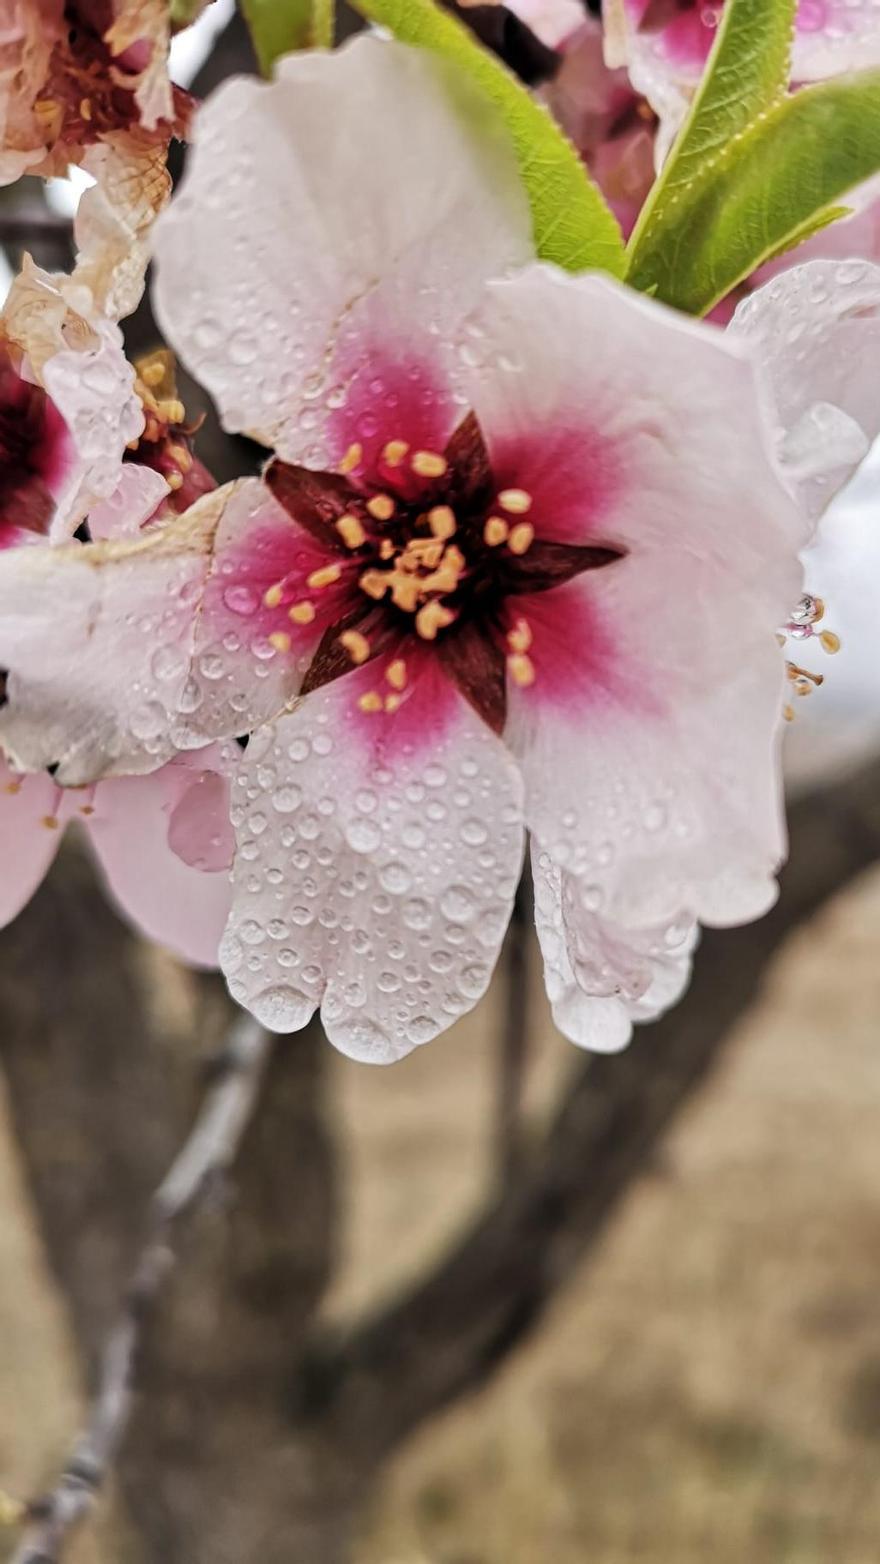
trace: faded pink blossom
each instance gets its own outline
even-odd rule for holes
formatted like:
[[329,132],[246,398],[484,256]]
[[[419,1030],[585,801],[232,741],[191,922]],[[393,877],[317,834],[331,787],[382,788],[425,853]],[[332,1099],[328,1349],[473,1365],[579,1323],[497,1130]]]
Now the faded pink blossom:
[[[10,551],[0,558],[0,664],[8,670],[0,739],[21,769],[56,767],[60,784],[155,770],[174,755],[231,735],[250,735],[233,787],[234,901],[220,956],[234,996],[279,1031],[300,1028],[319,1005],[330,1040],[355,1057],[389,1061],[440,1032],[484,993],[507,921],[529,829],[541,888],[539,925],[558,1022],[579,1043],[613,1046],[682,987],[697,920],[722,925],[755,917],[771,904],[784,843],[776,749],[785,668],[775,634],[801,593],[797,554],[809,527],[791,499],[803,474],[783,466],[789,404],[759,368],[766,332],[726,338],[596,275],[573,277],[534,262],[530,221],[509,143],[490,129],[472,88],[427,54],[368,36],[332,55],[304,54],[285,60],[274,83],[229,82],[203,110],[186,185],[158,229],[159,309],[169,338],[212,394],[229,429],[247,431],[278,452],[264,478],[225,486],[139,542]],[[832,304],[801,389],[816,402],[851,295]]]
[[66,827],[75,822],[85,833],[113,895],[125,915],[142,932],[194,964],[214,966],[231,898],[228,870],[233,852],[228,799],[230,757],[222,746],[212,746],[194,755],[179,758],[147,777],[113,779],[88,788],[61,789],[47,772],[19,776],[0,760],[0,839],[4,871],[0,881],[0,928],[10,922],[30,899],[49,869]]

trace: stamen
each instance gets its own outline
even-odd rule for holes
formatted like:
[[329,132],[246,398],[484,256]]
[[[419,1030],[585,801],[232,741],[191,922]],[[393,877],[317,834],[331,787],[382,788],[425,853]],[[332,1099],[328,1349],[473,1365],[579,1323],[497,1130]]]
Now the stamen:
[[364,527],[357,516],[350,514],[345,514],[336,521],[336,528],[346,546],[351,549],[356,549],[363,545],[367,536]]
[[317,615],[314,604],[308,600],[304,600],[292,605],[287,613],[289,618],[294,624],[305,625],[312,623]]
[[358,442],[353,442],[345,453],[338,465],[339,472],[343,474],[347,474],[356,468],[362,460],[363,454],[363,450],[362,445]]
[[421,593],[422,584],[418,577],[407,573],[402,570],[393,570],[388,577],[391,587],[392,599],[395,605],[404,612],[413,613],[416,609]]
[[507,633],[507,641],[513,653],[525,653],[530,649],[533,637],[531,627],[525,618],[519,617],[511,630]]
[[386,573],[373,569],[364,572],[359,579],[359,584],[362,590],[375,600],[379,600],[385,595],[390,583],[390,573]]
[[47,815],[43,817],[41,822],[44,827],[51,830],[57,830],[59,827],[59,821],[57,817],[53,815]]
[[143,366],[140,371],[140,377],[148,388],[155,388],[160,384],[165,374],[165,366],[159,358]]
[[530,547],[534,539],[535,533],[533,525],[527,522],[521,522],[513,527],[507,540],[510,551],[516,555],[524,555]]
[[333,584],[339,580],[343,568],[337,564],[329,564],[312,571],[307,578],[307,585],[313,589],[322,589]]
[[819,639],[823,649],[827,654],[834,655],[841,649],[841,642],[839,636],[834,632],[827,630],[820,632]]
[[172,398],[163,401],[158,404],[159,414],[167,424],[182,424],[185,418],[185,408],[180,400]]
[[526,490],[515,488],[503,490],[498,496],[498,505],[510,514],[519,515],[527,513],[531,507],[532,497]]
[[387,713],[393,713],[398,709],[402,703],[402,696],[398,694],[390,694],[385,697],[384,704],[384,708]]
[[263,602],[266,607],[273,609],[279,606],[282,600],[283,594],[283,586],[280,582],[272,585],[264,594]]
[[521,687],[527,687],[533,684],[536,676],[534,666],[531,660],[526,654],[516,653],[507,658],[507,667],[515,684]]
[[456,533],[456,519],[453,510],[448,505],[441,505],[432,508],[428,513],[428,523],[432,534],[435,539],[446,541]]
[[171,458],[177,465],[183,473],[189,472],[193,465],[193,458],[187,449],[183,445],[176,444],[169,446],[168,453]]
[[418,450],[411,459],[411,468],[418,476],[426,478],[435,478],[443,476],[447,470],[447,463],[443,455],[427,450]]
[[385,676],[386,680],[395,689],[399,691],[405,688],[407,680],[407,670],[405,660],[398,657],[387,668]]
[[81,118],[87,122],[91,120],[92,116],[92,106],[89,98],[84,98],[80,101],[79,110]]
[[184,480],[182,472],[172,470],[166,474],[166,481],[169,487],[173,491],[178,491],[183,485]]
[[276,650],[282,653],[289,652],[291,645],[291,637],[285,632],[272,632],[267,638],[270,645]]
[[391,496],[383,493],[374,496],[367,501],[366,510],[376,519],[383,522],[391,519],[395,511],[395,503]]
[[388,560],[393,557],[395,550],[394,544],[392,540],[388,538],[383,538],[380,542],[379,554],[382,560]]
[[486,544],[490,547],[496,547],[508,540],[509,530],[507,522],[502,518],[495,516],[490,516],[486,522],[483,531],[483,537]]
[[446,627],[454,621],[454,614],[438,602],[433,600],[421,606],[415,617],[415,628],[420,637],[426,640],[435,640],[439,630]]
[[339,638],[340,643],[348,653],[354,663],[360,665],[368,659],[370,654],[370,643],[366,636],[357,630],[349,630],[342,633]]
[[387,442],[382,451],[382,459],[389,467],[396,467],[400,465],[409,451],[409,446],[407,442],[398,439]]
[[359,697],[358,706],[362,711],[370,713],[380,712],[383,708],[383,698],[377,691],[369,691]]
[[4,791],[9,794],[14,795],[18,794],[21,791],[22,783],[19,779],[5,784]]

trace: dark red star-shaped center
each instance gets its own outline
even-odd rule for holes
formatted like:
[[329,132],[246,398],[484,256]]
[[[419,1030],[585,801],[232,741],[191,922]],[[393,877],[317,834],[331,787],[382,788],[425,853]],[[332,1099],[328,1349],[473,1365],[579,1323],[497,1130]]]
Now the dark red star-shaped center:
[[[341,620],[325,632],[304,681],[304,694],[345,673],[355,664],[399,650],[409,638],[434,647],[441,666],[492,729],[500,732],[505,722],[507,677],[523,687],[534,680],[527,618],[513,609],[530,596],[559,586],[583,572],[607,566],[622,556],[619,547],[553,541],[534,522],[534,496],[519,488],[498,489],[478,421],[472,413],[458,427],[443,453],[411,449],[403,440],[388,440],[373,473],[360,472],[360,448],[352,447],[338,472],[315,472],[277,460],[267,469],[266,484],[283,507],[328,553],[328,564],[310,574],[307,585],[311,594],[344,578],[352,583]],[[305,596],[290,608],[290,619],[308,624],[315,613],[313,596]],[[269,606],[283,594],[281,584],[265,595]]]

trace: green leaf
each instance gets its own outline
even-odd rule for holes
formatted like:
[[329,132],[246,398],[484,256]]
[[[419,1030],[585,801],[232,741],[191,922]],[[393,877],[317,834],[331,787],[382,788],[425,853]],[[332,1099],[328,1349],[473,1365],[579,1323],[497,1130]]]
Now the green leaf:
[[676,226],[680,204],[696,184],[710,180],[719,161],[728,156],[738,137],[784,97],[788,88],[796,0],[728,0],[706,68],[685,120],[639,218],[629,244],[632,267],[637,264],[644,241],[651,242],[658,227],[664,232]]
[[625,264],[623,244],[617,223],[572,146],[550,116],[504,66],[478,44],[468,29],[430,0],[352,0],[358,10],[370,20],[388,29],[399,40],[428,50],[449,61],[474,82],[496,108],[512,140],[532,214],[534,238],[539,256],[569,271],[599,269],[621,277]]
[[838,214],[827,209],[843,195],[880,170],[880,70],[876,69],[805,88],[779,102],[722,152],[705,176],[694,177],[678,194],[677,201],[656,206],[631,253],[627,281],[640,290],[656,289],[658,297],[692,314],[703,314],[766,260],[800,241]]
[[334,0],[238,0],[249,29],[260,69],[264,75],[269,75],[276,61],[287,52],[314,47],[332,47],[334,36]]

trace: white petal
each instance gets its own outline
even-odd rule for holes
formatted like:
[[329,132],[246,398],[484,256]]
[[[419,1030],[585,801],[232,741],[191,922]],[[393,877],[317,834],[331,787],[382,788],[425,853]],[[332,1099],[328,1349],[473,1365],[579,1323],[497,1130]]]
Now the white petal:
[[796,83],[824,79],[850,71],[867,69],[880,63],[880,12],[873,0],[819,0],[801,0],[792,58],[792,78]]
[[319,1004],[329,1040],[351,1057],[390,1063],[441,1032],[472,1007],[485,991],[509,917],[522,859],[521,783],[505,748],[458,696],[448,722],[433,742],[403,745],[388,755],[349,716],[351,674],[306,698],[294,712],[252,738],[234,799],[233,819],[238,837],[233,915],[220,953],[233,995],[276,1031],[302,1027]]
[[58,848],[61,833],[57,826],[47,826],[46,821],[55,817],[54,802],[58,792],[47,773],[22,778],[13,773],[0,755],[0,855],[3,861],[0,876],[0,929],[13,920],[30,899],[43,879]]
[[696,924],[685,918],[665,926],[633,929],[606,921],[585,905],[584,882],[560,870],[533,838],[532,859],[536,926],[544,960],[545,982],[557,1026],[571,1041],[599,1052],[615,1052],[629,1042],[633,1023],[652,1020],[678,1001],[689,979],[692,952],[697,936]]
[[484,368],[475,374],[473,402],[488,441],[496,482],[529,491],[541,535],[624,547],[627,557],[549,592],[519,600],[534,633],[535,684],[510,690],[507,739],[522,764],[527,790],[527,819],[555,860],[593,885],[597,909],[614,921],[645,927],[685,914],[711,922],[735,922],[765,910],[774,896],[772,877],[784,850],[776,747],[784,669],[774,633],[801,587],[797,553],[806,531],[766,451],[763,413],[752,366],[718,334],[597,278],[565,279],[540,267],[492,288],[478,322],[484,334]]
[[528,215],[512,152],[468,84],[438,59],[395,43],[362,36],[333,54],[303,53],[285,59],[271,85],[239,77],[216,92],[197,117],[194,148],[181,192],[157,226],[157,307],[166,334],[188,366],[211,392],[229,429],[250,431],[287,458],[330,466],[354,440],[369,433],[385,392],[379,367],[382,356],[426,378],[421,393],[434,399],[439,439],[462,415],[452,398],[457,372],[455,334],[486,278],[533,254]]
[[816,260],[784,271],[738,306],[727,335],[748,342],[756,355],[774,401],[779,434],[779,453],[792,488],[813,517],[819,516],[867,452],[880,427],[880,267],[863,260]]
[[145,522],[151,518],[170,490],[164,478],[155,470],[135,462],[128,462],[121,467],[116,488],[107,498],[90,509],[88,515],[89,533],[94,540],[137,536]]
[[9,670],[6,705],[0,711],[0,739],[21,770],[37,770],[57,764],[59,782],[76,785],[118,772],[150,772],[175,752],[243,732],[279,711],[298,687],[308,655],[282,657],[263,641],[258,624],[250,634],[248,616],[223,607],[224,574],[241,538],[265,518],[290,530],[291,524],[257,480],[244,480],[209,493],[179,519],[139,540],[0,551],[0,667]]

